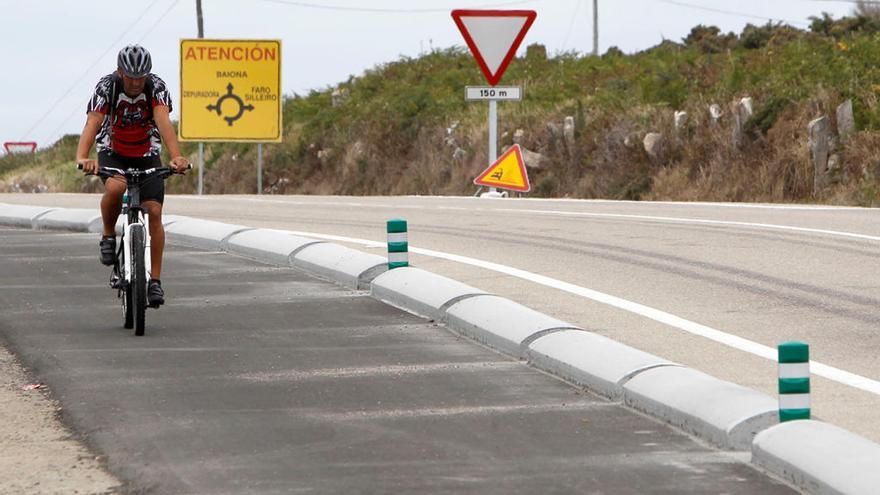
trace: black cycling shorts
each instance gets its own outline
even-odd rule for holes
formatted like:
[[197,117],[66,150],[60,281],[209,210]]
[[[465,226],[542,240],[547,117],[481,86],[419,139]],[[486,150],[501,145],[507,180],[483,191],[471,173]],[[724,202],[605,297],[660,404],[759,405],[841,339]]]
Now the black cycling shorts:
[[[99,166],[104,167],[111,167],[125,170],[131,168],[143,170],[162,166],[160,157],[158,155],[154,156],[140,157],[129,157],[106,151],[98,152],[98,158]],[[151,178],[141,186],[140,199],[142,203],[146,201],[156,201],[160,204],[164,204],[165,181],[160,178]],[[102,181],[106,182],[106,178],[102,178]]]

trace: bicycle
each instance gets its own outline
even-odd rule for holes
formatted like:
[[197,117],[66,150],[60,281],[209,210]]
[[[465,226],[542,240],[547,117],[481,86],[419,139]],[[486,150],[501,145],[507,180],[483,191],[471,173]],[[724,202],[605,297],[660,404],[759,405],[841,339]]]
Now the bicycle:
[[[123,223],[120,242],[117,249],[117,253],[110,279],[110,287],[117,290],[117,297],[122,301],[124,320],[124,328],[129,329],[135,328],[135,336],[144,336],[147,301],[147,288],[151,266],[149,228],[149,219],[141,205],[140,196],[141,186],[149,180],[166,179],[174,173],[172,168],[163,166],[144,170],[134,169],[123,170],[111,167],[100,167],[95,175],[107,178],[117,175],[125,176],[128,189],[123,197]],[[83,165],[77,164],[77,168],[81,170]],[[193,169],[191,163],[186,170]]]

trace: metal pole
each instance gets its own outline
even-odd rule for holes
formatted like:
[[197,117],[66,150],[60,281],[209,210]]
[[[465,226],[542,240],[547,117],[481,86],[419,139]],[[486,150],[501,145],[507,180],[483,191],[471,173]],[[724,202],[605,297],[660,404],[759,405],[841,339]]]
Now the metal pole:
[[201,0],[196,0],[197,21],[198,31],[198,38],[204,38],[203,20],[203,16]]
[[203,181],[204,159],[204,143],[199,142],[198,145],[198,195],[202,196],[203,192]]
[[599,52],[599,48],[598,17],[598,0],[593,0],[593,56],[598,56]]
[[[489,101],[489,141],[488,152],[489,164],[494,163],[497,158],[497,101],[493,99]],[[490,192],[497,192],[496,188],[490,186]]]
[[[204,177],[203,179],[204,161],[204,143],[200,142],[198,145],[198,195],[202,196],[203,192]],[[204,38],[203,14],[201,0],[196,0],[198,38],[200,39]]]
[[257,150],[257,194],[262,194],[262,143],[258,143]]

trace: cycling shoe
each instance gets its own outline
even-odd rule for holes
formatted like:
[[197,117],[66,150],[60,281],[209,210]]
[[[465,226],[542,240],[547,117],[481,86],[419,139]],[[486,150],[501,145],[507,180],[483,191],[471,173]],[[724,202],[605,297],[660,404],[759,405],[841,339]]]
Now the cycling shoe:
[[101,238],[103,239],[99,242],[100,252],[100,260],[103,265],[112,266],[116,260],[116,238],[114,237]]
[[148,284],[147,295],[149,307],[156,308],[164,304],[164,292],[161,286],[160,281],[155,279],[151,279]]

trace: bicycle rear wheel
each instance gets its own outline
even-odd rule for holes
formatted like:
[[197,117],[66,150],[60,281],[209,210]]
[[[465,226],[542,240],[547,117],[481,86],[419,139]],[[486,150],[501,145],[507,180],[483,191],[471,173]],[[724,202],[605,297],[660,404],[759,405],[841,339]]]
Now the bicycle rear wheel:
[[144,335],[145,326],[146,292],[147,287],[145,261],[145,234],[142,226],[132,226],[131,231],[131,264],[132,268],[131,281],[128,291],[134,318],[135,335],[140,336]]

